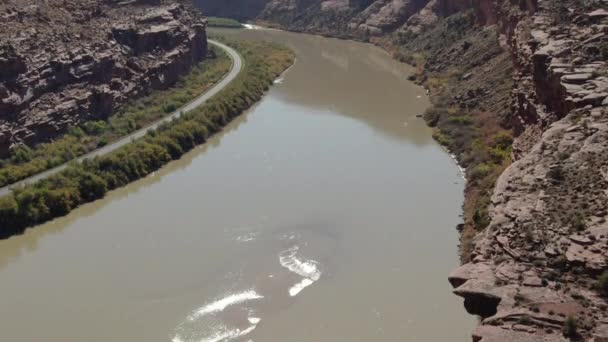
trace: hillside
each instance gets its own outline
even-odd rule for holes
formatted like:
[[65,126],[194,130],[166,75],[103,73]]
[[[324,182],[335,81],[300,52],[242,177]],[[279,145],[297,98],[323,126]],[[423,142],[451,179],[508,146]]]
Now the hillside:
[[0,156],[7,157],[12,149],[23,144],[31,146],[50,140],[65,133],[68,129],[88,121],[105,119],[127,101],[148,94],[151,90],[167,88],[207,55],[206,24],[200,13],[189,4],[172,1],[149,0],[129,1],[93,0],[78,1],[66,0],[8,0],[0,3],[0,93]]

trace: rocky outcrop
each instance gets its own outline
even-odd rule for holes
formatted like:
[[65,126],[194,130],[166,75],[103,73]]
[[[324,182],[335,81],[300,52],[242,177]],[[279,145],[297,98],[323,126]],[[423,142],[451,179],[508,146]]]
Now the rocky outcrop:
[[489,210],[491,221],[488,227],[477,236],[470,262],[457,269],[450,277],[455,293],[465,298],[465,302],[479,303],[472,312],[484,317],[474,334],[475,341],[556,341],[564,339],[561,331],[567,316],[578,321],[578,338],[595,341],[608,341],[608,321],[607,302],[596,288],[596,278],[608,268],[608,102],[608,55],[608,11],[593,6],[579,7],[575,4],[545,2],[533,5],[534,14],[530,15],[529,8],[515,10],[498,22],[503,41],[511,52],[516,70],[512,98],[512,124],[517,135],[514,145],[514,163],[498,178]]
[[292,30],[309,32],[360,39],[368,39],[372,37],[379,37],[396,31],[417,33],[435,23],[438,18],[445,17],[460,11],[476,8],[480,22],[489,25],[497,22],[495,3],[487,0],[321,0],[195,0],[196,5],[211,15],[232,17],[242,20],[257,20],[271,25],[278,24],[282,27]]
[[[434,22],[434,18],[450,13],[460,7],[444,0],[376,0],[263,0],[255,1],[253,6],[249,6],[247,0],[236,0],[228,1],[228,5],[222,5],[223,0],[195,0],[196,5],[211,15],[221,15],[235,17],[241,19],[258,20],[271,24],[278,24],[283,27],[291,30],[311,32],[352,38],[365,39],[393,32],[398,29],[405,30],[411,26],[413,31],[418,31],[421,27]],[[409,23],[408,19],[415,16]]]
[[69,128],[90,119],[104,119],[129,99],[147,94],[153,89],[162,89],[171,85],[207,54],[206,24],[199,13],[188,5],[173,1],[148,0],[126,1],[101,0],[69,1],[49,0],[44,2],[34,1],[10,0],[0,3],[0,98],[0,155],[6,155],[11,147],[24,143],[30,145],[49,140],[65,132]]

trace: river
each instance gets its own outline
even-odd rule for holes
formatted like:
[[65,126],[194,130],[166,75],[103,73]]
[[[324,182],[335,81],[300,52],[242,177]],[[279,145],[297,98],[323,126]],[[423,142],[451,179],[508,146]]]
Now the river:
[[109,194],[106,198],[79,208],[66,216],[0,243],[0,337],[10,342],[123,341],[201,342],[238,341],[274,342],[393,341],[468,341],[475,322],[462,308],[462,300],[452,294],[446,276],[458,263],[458,233],[454,227],[460,220],[464,181],[455,162],[431,137],[431,130],[417,117],[429,104],[424,90],[406,80],[411,68],[393,61],[384,51],[366,44],[270,30],[225,31],[249,39],[266,39],[285,43],[296,51],[297,61],[258,104],[205,144],[151,176]]

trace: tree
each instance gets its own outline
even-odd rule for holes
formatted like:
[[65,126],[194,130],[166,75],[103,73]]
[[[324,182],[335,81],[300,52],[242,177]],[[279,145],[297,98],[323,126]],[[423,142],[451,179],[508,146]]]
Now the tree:
[[563,335],[567,337],[575,337],[577,334],[577,323],[576,319],[572,316],[568,316],[564,322],[564,327],[563,325],[562,331]]

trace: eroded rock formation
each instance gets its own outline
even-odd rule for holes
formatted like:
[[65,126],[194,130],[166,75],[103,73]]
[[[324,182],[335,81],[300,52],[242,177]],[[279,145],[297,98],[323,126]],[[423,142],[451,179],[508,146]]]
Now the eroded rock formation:
[[146,0],[121,1],[107,0],[49,0],[45,1],[9,0],[0,3],[0,155],[5,155],[11,147],[23,143],[30,145],[49,140],[63,133],[70,127],[87,120],[105,118],[127,100],[146,94],[151,90],[168,87],[196,63],[204,58],[207,52],[206,25],[200,14],[189,5],[174,1]]
[[476,341],[537,341],[562,339],[562,328],[567,317],[577,319],[580,338],[597,341],[608,341],[608,321],[607,302],[595,287],[598,276],[608,269],[608,116],[608,69],[606,64],[608,41],[608,12],[597,6],[555,8],[556,3],[544,2],[533,5],[533,14],[515,11],[500,24],[505,43],[511,52],[516,69],[512,99],[513,126],[518,136],[514,145],[514,162],[498,179],[489,209],[491,223],[477,238],[471,260],[453,273],[450,278],[457,294],[470,301],[481,301],[490,296],[501,300],[497,304],[485,302],[483,310],[496,310],[496,314],[484,319],[474,334]]

